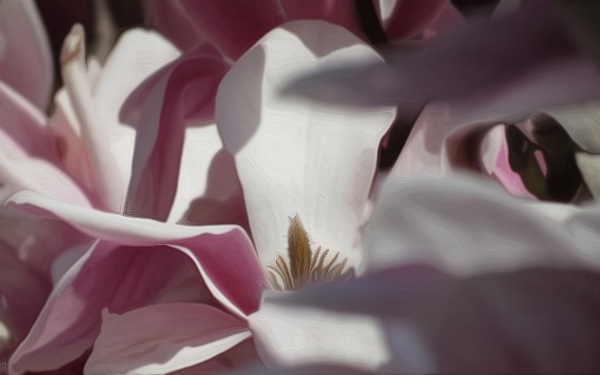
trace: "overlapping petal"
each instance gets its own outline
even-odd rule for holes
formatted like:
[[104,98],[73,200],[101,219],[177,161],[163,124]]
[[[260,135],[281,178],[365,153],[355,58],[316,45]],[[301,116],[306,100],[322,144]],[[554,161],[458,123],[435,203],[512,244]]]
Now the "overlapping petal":
[[193,302],[221,306],[235,316],[242,318],[258,308],[260,290],[267,284],[251,244],[243,229],[235,226],[207,227],[187,227],[122,216],[74,206],[69,206],[29,192],[20,192],[12,200],[12,208],[32,213],[53,215],[100,239],[86,249],[84,254],[71,266],[57,283],[29,335],[17,350],[11,361],[11,370],[17,372],[56,369],[78,358],[89,348],[100,331],[101,311],[107,307],[109,313],[122,313],[156,303]]
[[[137,129],[136,150],[128,193],[126,213],[135,216],[148,217],[164,221],[179,221],[194,199],[202,197],[205,189],[208,166],[220,148],[221,143],[214,126],[202,127],[214,123],[214,111],[216,90],[221,79],[230,66],[214,48],[207,44],[194,49],[160,71],[141,85],[126,102],[122,110],[123,121],[132,125]],[[232,175],[229,180],[232,192],[236,190],[236,178]]]
[[358,60],[378,60],[377,54],[354,35],[339,27],[319,21],[299,21],[290,23],[269,33],[235,65],[222,82],[217,99],[217,122],[224,145],[234,156],[238,174],[243,188],[250,225],[259,256],[264,265],[273,264],[277,255],[287,249],[288,218],[299,217],[315,245],[349,258],[349,264],[355,266],[360,262],[359,228],[364,221],[368,205],[368,196],[376,166],[377,150],[380,139],[393,120],[395,112],[394,108],[384,107],[366,110],[317,104],[282,97],[279,93],[281,85],[309,69],[325,64],[343,64]]

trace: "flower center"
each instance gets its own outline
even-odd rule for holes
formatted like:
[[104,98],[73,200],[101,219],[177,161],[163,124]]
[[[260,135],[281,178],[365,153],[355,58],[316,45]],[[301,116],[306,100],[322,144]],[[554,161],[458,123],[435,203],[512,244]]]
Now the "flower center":
[[289,266],[280,254],[278,255],[274,266],[267,266],[269,279],[276,290],[297,290],[302,288],[311,283],[323,282],[327,283],[335,281],[345,280],[353,275],[352,269],[344,269],[348,259],[338,260],[340,257],[340,252],[335,252],[335,254],[328,249],[321,251],[323,247],[319,246],[313,251],[311,248],[311,241],[297,214],[294,218],[289,218],[288,243]]

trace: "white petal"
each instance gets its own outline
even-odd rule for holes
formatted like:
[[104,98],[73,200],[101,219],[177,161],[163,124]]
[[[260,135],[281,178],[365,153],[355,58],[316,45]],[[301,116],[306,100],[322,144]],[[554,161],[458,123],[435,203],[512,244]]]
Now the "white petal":
[[[320,366],[340,366],[372,372],[386,364],[391,359],[382,328],[374,317],[363,315],[328,311],[324,309],[278,304],[276,300],[264,299],[259,310],[248,318],[261,359],[268,367],[281,370],[297,367]],[[265,299],[271,294],[267,293]]]
[[[177,192],[167,222],[177,222],[183,218],[185,213],[190,209],[190,205],[194,199],[205,196],[208,183],[209,174],[211,163],[216,155],[223,147],[216,125],[208,125],[200,127],[187,127],[185,130],[185,136],[181,160],[180,170],[177,185]],[[237,186],[233,184],[228,184],[223,190],[216,193],[227,199],[232,192],[230,188],[236,188]],[[220,171],[220,174],[230,172],[228,171]]]
[[542,209],[535,209],[539,205],[529,200],[512,197],[492,182],[487,183],[467,176],[463,176],[458,180],[437,178],[389,179],[381,194],[372,220],[365,229],[365,247],[369,249],[369,265],[373,268],[387,267],[393,264],[401,265],[420,264],[438,268],[450,273],[463,276],[492,271],[504,271],[539,266],[582,266],[600,268],[600,252],[592,251],[583,239],[567,230],[567,226],[584,212],[575,206],[560,205],[569,212],[562,220],[564,224],[555,216],[544,213],[552,208],[542,203]]
[[124,200],[130,179],[136,133],[134,128],[119,121],[119,112],[123,103],[139,84],[158,70],[180,55],[179,51],[168,41],[157,33],[137,28],[128,31],[121,36],[108,57],[93,94],[95,107],[99,120],[98,124],[105,128],[107,139],[103,140],[109,146],[108,150],[115,159],[119,170],[114,173],[120,177],[122,199]]
[[395,108],[358,109],[311,103],[280,95],[280,90],[286,81],[316,67],[328,64],[342,64],[379,59],[377,53],[352,34],[341,28],[319,21],[299,21],[286,24],[263,37],[231,70],[221,84],[217,98],[217,123],[226,148],[234,155],[243,189],[252,232],[262,264],[273,264],[278,253],[285,255],[287,246],[288,217],[299,216],[315,246],[322,246],[349,258],[349,264],[356,265],[360,260],[359,226],[362,221],[368,195],[376,168],[377,152],[380,139],[393,120]]

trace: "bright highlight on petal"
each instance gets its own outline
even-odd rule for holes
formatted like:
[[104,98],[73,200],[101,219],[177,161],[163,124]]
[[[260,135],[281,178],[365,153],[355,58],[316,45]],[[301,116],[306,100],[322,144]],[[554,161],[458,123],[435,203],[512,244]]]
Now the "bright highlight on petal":
[[298,216],[314,244],[321,247],[322,254],[329,249],[325,265],[339,252],[338,263],[348,258],[348,267],[358,267],[361,252],[359,227],[364,222],[369,193],[376,166],[378,143],[394,118],[395,108],[360,109],[326,105],[282,96],[279,89],[291,79],[322,65],[341,65],[353,62],[379,60],[379,56],[358,38],[342,28],[319,21],[297,21],[272,31],[264,37],[234,65],[221,84],[217,98],[217,124],[225,147],[234,155],[236,166],[242,185],[253,238],[263,266],[270,266],[280,255],[285,261],[288,244],[288,218]]

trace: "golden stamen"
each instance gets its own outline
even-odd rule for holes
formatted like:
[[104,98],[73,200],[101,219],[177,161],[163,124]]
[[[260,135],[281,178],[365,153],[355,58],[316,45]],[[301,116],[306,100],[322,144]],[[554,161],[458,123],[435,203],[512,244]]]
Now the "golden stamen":
[[303,226],[298,215],[293,218],[289,218],[288,243],[289,266],[281,255],[277,256],[275,266],[267,266],[268,277],[275,289],[280,290],[297,290],[302,288],[311,282],[315,283],[321,281],[327,283],[337,280],[347,279],[354,274],[351,270],[345,270],[347,258],[336,264],[340,255],[337,251],[328,261],[329,249],[321,251],[323,247],[319,246],[312,252],[310,238]]

